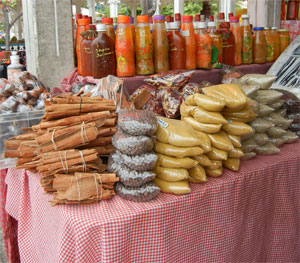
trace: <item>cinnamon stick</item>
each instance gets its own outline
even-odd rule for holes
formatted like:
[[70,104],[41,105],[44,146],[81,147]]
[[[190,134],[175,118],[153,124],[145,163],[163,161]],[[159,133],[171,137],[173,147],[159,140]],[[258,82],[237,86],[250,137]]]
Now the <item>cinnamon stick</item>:
[[116,127],[112,127],[104,128],[100,127],[102,128],[98,128],[98,136],[107,136],[112,135],[116,133],[117,129]]
[[17,158],[21,157],[20,152],[17,150],[6,150],[4,153],[4,158]]
[[110,144],[110,145],[103,146],[99,147],[95,147],[95,148],[99,155],[108,155],[115,150],[114,146]]
[[21,145],[19,144],[24,140],[6,140],[5,143],[5,148],[8,149],[14,150],[15,149],[19,149],[17,148]]
[[103,137],[98,135],[97,138],[84,146],[80,147],[83,148],[81,147],[88,148],[92,148],[96,147],[103,146],[110,144],[111,144],[112,140],[112,136]]

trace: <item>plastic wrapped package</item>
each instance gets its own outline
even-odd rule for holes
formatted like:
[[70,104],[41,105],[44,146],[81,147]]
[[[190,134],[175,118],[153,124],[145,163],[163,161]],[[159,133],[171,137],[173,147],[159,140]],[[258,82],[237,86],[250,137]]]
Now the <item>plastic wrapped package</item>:
[[242,156],[241,160],[248,160],[252,159],[257,155],[256,152],[247,152],[249,153],[245,153],[243,157]]
[[253,138],[256,144],[259,146],[265,145],[269,140],[270,139],[266,133],[257,133],[255,134],[254,134]]
[[213,134],[208,134],[208,136],[211,141],[212,146],[213,146],[218,149],[226,151],[230,151],[234,149],[234,148],[230,140],[227,135],[224,131],[220,131],[219,133]]
[[112,158],[110,157],[108,161],[108,166],[107,170],[110,172],[115,172],[118,177],[120,178],[120,182],[127,186],[140,186],[146,183],[150,182],[155,178],[156,174],[152,172],[148,171],[137,171],[129,169],[126,165],[120,163],[114,162]]
[[288,144],[296,142],[298,139],[298,138],[297,134],[292,132],[293,131],[287,131],[287,133],[281,137],[287,142],[285,143],[290,143]]
[[207,176],[214,177],[218,177],[222,175],[223,171],[223,167],[216,169],[210,169],[206,167],[205,166],[205,171]]
[[180,109],[180,113],[182,117],[186,117],[191,116],[193,110],[197,108],[196,106],[192,106],[188,105],[184,102],[182,102]]
[[195,130],[185,122],[179,120],[169,119],[161,117],[159,117],[158,119],[157,117],[158,127],[156,133],[157,140],[163,143],[171,144],[172,145],[182,147],[190,147],[199,146],[203,143],[202,142]]
[[227,135],[234,147],[236,147],[240,148],[242,146],[241,142],[241,138],[238,136],[233,135],[231,134],[227,134]]
[[287,142],[287,138],[284,136],[283,136],[279,138],[270,138],[270,139],[269,141],[274,145],[277,147],[279,147]]
[[279,127],[273,127],[267,130],[267,135],[271,138],[278,138],[286,134],[287,132],[283,129]]
[[146,110],[153,112],[157,115],[161,116],[165,116],[163,106],[161,101],[156,98],[156,96],[154,96],[150,98],[144,106],[143,109]]
[[253,112],[258,115],[260,112],[260,105],[256,100],[249,98],[248,105],[252,112]]
[[210,133],[210,134],[219,132],[221,130],[222,124],[212,124],[202,123],[196,120],[192,117],[182,117],[182,120],[187,123],[191,125],[195,130],[200,131],[206,133]]
[[200,137],[201,142],[202,142],[200,146],[203,150],[205,154],[206,153],[210,151],[211,149],[211,143],[209,138],[207,134],[202,132],[196,131],[195,131],[198,136],[199,139]]
[[241,148],[234,148],[234,149],[228,152],[228,157],[231,158],[241,158],[245,155],[244,154]]
[[211,160],[226,160],[227,158],[227,152],[222,150],[220,150],[216,148],[212,147],[211,151],[206,154],[207,157]]
[[205,95],[220,99],[225,101],[227,107],[232,109],[236,109],[241,107],[247,103],[248,101],[247,97],[237,84],[219,84],[221,85],[212,86],[204,88],[202,90]]
[[191,192],[191,190],[188,183],[188,180],[185,180],[177,182],[169,182],[162,180],[158,178],[155,178],[154,181],[155,184],[160,188],[162,192],[166,193],[177,194],[186,194]]
[[155,114],[153,112],[144,110],[126,110],[121,109],[119,112],[118,117],[118,125],[122,130],[128,134],[136,136],[145,135],[146,135],[150,136],[154,134],[157,128],[157,123]]
[[221,72],[222,78],[221,82],[225,84],[232,83],[234,82],[234,80],[238,79],[243,76],[243,73],[235,67],[227,65],[224,64]]
[[248,125],[242,122],[232,121],[233,122],[228,122],[228,123],[223,125],[222,128],[225,131],[230,134],[238,136],[246,135],[251,133],[252,132],[252,128]]
[[274,109],[264,104],[260,104],[260,106],[258,114],[261,117],[263,117],[268,115],[275,111]]
[[212,161],[205,155],[201,154],[203,155],[199,155],[192,158],[199,162],[199,165],[204,166],[210,166],[212,165]]
[[207,179],[205,169],[200,165],[198,164],[192,168],[188,170],[189,174],[189,176],[197,180],[197,182],[207,182]]
[[240,87],[244,93],[245,93],[247,97],[254,99],[255,99],[257,92],[260,88],[259,86],[255,85],[241,85]]
[[260,90],[257,92],[256,101],[257,101],[262,104],[265,104],[270,105],[275,103],[282,97],[282,93],[278,92],[274,90]]
[[250,138],[248,139],[244,141],[243,140],[242,147],[242,151],[245,153],[253,152],[257,149],[258,145],[256,143],[253,138]]
[[207,111],[199,107],[197,107],[191,111],[190,114],[198,121],[203,123],[214,124],[224,124],[228,122],[224,119],[224,117],[219,112],[215,112]]
[[[287,114],[287,110],[285,109],[280,109],[275,112],[275,113],[280,115],[280,116],[285,118]],[[298,115],[299,117],[299,123],[300,121],[300,114]],[[294,118],[289,118],[292,119]]]
[[126,165],[129,169],[131,169],[139,171],[149,171],[153,169],[157,160],[157,158],[156,154],[151,152],[139,155],[131,156],[123,154],[119,151],[115,151],[115,152],[111,154],[111,157],[114,162]]
[[281,108],[284,103],[284,102],[282,99],[278,101],[273,104],[272,104],[269,106],[275,110],[277,110]]
[[199,94],[199,93],[187,97],[185,101],[186,105],[197,106],[198,106],[208,111],[219,112],[223,109],[225,105],[225,101],[220,99],[207,96],[203,94]]
[[255,135],[255,131],[256,130],[252,129],[252,132],[248,134],[240,136],[240,139],[243,141],[253,137],[254,133]]
[[256,151],[257,154],[262,155],[271,155],[279,153],[280,151],[275,145],[270,142],[268,142],[268,143],[262,146],[258,146],[255,151]]
[[140,202],[144,202],[149,201],[157,197],[158,193],[160,192],[160,188],[158,186],[153,183],[148,183],[138,187],[132,187],[126,186],[121,183],[117,183],[115,188],[116,192],[121,198],[132,201]]
[[292,120],[288,120],[284,118],[280,115],[275,113],[274,113],[270,114],[271,115],[265,117],[265,119],[270,121],[274,123],[276,126],[280,127],[285,130],[288,129],[288,128],[293,121]]
[[187,169],[172,168],[156,167],[153,170],[157,177],[165,181],[175,182],[178,181],[187,180],[189,176],[189,173]]
[[120,129],[118,129],[118,130],[115,134],[112,139],[112,142],[113,146],[117,148],[121,153],[129,155],[137,155],[151,151],[153,148],[153,139],[147,136],[134,136],[128,135]]
[[207,167],[209,169],[213,170],[214,169],[218,169],[222,167],[222,161],[218,160],[212,160],[211,163],[212,161],[212,165]]
[[239,79],[239,83],[242,84],[255,85],[260,87],[260,89],[269,89],[272,85],[275,80],[276,80],[276,76],[267,75],[263,74],[247,74],[245,75]]
[[198,87],[200,86],[196,83],[187,83],[181,90],[180,88],[180,92],[183,96],[184,101],[188,96],[201,92],[200,91],[202,90]]
[[[257,114],[254,113],[251,109],[249,105],[250,104],[246,104],[244,108],[238,111],[233,111],[235,112],[225,110],[225,111],[222,112],[223,116],[227,119],[234,121],[247,122],[252,120],[256,118]],[[258,106],[258,103],[257,104]]]
[[240,159],[234,158],[228,158],[228,159],[223,161],[223,166],[228,169],[232,171],[236,171],[235,172],[239,171],[240,163]]
[[157,95],[160,100],[162,104],[165,116],[169,118],[176,118],[180,116],[180,106],[182,102],[183,98],[182,94],[179,93],[176,89],[168,87],[159,91],[158,95]]
[[168,144],[157,142],[156,141],[154,148],[155,152],[170,156],[175,157],[181,158],[185,157],[189,157],[199,155],[203,153],[204,151],[199,147],[179,147]]
[[260,133],[264,133],[271,128],[275,126],[275,124],[271,121],[260,118],[256,118],[251,124],[251,126],[256,132]]
[[178,168],[189,169],[193,167],[199,163],[195,160],[188,157],[180,158],[172,157],[165,155],[161,154],[157,154],[157,158],[158,158],[156,167],[157,166],[158,166],[166,168]]

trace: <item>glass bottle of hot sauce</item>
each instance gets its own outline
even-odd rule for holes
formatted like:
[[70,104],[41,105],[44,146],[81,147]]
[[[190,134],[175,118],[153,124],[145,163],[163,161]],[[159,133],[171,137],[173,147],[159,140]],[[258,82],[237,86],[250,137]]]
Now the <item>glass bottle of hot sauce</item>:
[[253,43],[252,34],[249,21],[249,16],[247,15],[242,15],[242,24],[241,28],[242,36],[242,63],[245,64],[251,64],[253,61]]
[[143,75],[152,74],[154,73],[153,54],[153,49],[152,38],[148,21],[148,16],[146,15],[140,15],[142,16],[137,16],[137,25],[135,35],[135,44],[136,66],[136,74],[139,75]]
[[287,10],[287,16],[286,20],[296,20],[297,18],[297,14],[298,8],[296,0],[290,0],[288,1]]
[[235,39],[233,34],[230,29],[230,23],[228,22],[224,22],[220,24],[220,29],[219,31],[222,37],[223,43],[223,64],[230,65],[234,66],[235,64],[235,55],[234,57],[235,49]]
[[86,28],[85,36],[83,38],[80,45],[81,56],[82,70],[82,76],[86,77],[87,76],[93,76],[92,59],[92,50],[91,48],[92,42],[95,37],[96,32],[96,27],[93,25],[87,25]]
[[93,76],[95,79],[99,79],[105,77],[109,75],[116,75],[116,65],[115,46],[113,41],[107,34],[106,24],[97,24],[96,26],[98,34],[98,37],[93,40],[92,45],[92,60]]
[[130,21],[130,27],[132,32],[133,38],[134,40],[135,38],[135,33],[134,18],[133,17],[129,17]]
[[165,71],[169,70],[169,49],[167,33],[165,24],[165,20],[164,16],[154,16],[153,35],[154,58],[154,68],[156,73]]
[[275,44],[274,53],[274,60],[275,60],[280,56],[281,50],[280,38],[279,35],[277,31],[277,27],[272,27],[271,29],[271,33]]
[[264,28],[262,27],[255,27],[254,30],[255,34],[254,35],[253,51],[254,63],[261,64],[266,63],[267,52],[265,36],[264,31],[263,33]]
[[217,24],[217,29],[221,28],[220,27],[220,23],[221,25],[224,21],[225,23],[225,14],[223,13],[219,13],[219,20]]
[[178,24],[175,22],[171,23],[170,22],[168,35],[169,47],[169,61],[170,69],[173,70],[180,70],[185,69],[185,41],[183,37],[179,32]]
[[275,49],[275,44],[273,36],[269,27],[265,27],[264,30],[265,37],[266,41],[267,51],[267,56],[266,61],[269,62],[274,62],[275,60],[275,53],[274,55]]
[[290,35],[288,30],[286,29],[280,29],[279,31],[278,29],[280,39],[281,51],[281,53],[289,46],[290,42]]
[[208,26],[209,34],[211,38],[212,42],[212,46],[211,63],[211,68],[220,68],[222,67],[223,45],[223,41],[221,35],[217,32],[216,27],[216,22],[212,21],[210,21],[209,23],[208,21]]
[[81,59],[80,44],[83,39],[83,38],[81,35],[81,33],[85,32],[86,28],[86,24],[87,26],[89,23],[89,19],[87,18],[81,18],[83,19],[78,19],[77,31],[76,36],[76,50],[77,60],[78,74],[81,75],[82,75],[82,68]]
[[285,0],[282,0],[281,3],[281,19],[282,21],[286,19],[286,5]]
[[115,43],[115,32],[113,24],[113,19],[111,18],[103,18],[102,21],[102,23],[106,25],[107,31],[107,35],[112,38],[112,39]]
[[181,29],[181,14],[179,13],[177,13],[173,16],[175,16],[175,21],[178,25],[180,31]]
[[196,35],[196,41],[197,51],[196,55],[197,63],[197,68],[199,68],[210,69],[211,65],[211,55],[212,41],[210,36],[209,35],[206,31],[206,29],[205,22],[199,22],[199,31]]
[[116,51],[117,67],[117,76],[124,77],[135,76],[135,63],[134,56],[135,58],[134,42],[132,33],[129,22],[129,16],[119,15],[117,19],[118,26],[117,27],[115,46]]
[[235,65],[240,65],[242,62],[242,37],[241,28],[239,22],[239,17],[237,16],[231,16],[230,19],[230,29],[232,32],[235,38],[235,51],[234,55],[235,59]]
[[193,70],[191,69],[196,69],[196,43],[194,30],[193,25],[193,16],[183,16],[182,21],[182,28],[181,33],[185,40],[186,64],[185,68],[188,69]]

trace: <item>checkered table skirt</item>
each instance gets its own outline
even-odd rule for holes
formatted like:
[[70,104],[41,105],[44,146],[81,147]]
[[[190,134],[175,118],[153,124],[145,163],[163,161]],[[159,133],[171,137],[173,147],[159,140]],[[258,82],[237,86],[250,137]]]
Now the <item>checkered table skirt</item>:
[[300,143],[283,146],[279,155],[264,157],[260,156],[252,160],[243,162],[239,173],[227,171],[219,178],[210,178],[207,184],[192,184],[192,194],[179,196],[161,193],[156,200],[146,203],[137,203],[124,200],[117,196],[110,200],[91,205],[78,206],[74,205],[50,207],[51,195],[44,194],[39,182],[40,175],[21,170],[9,169],[6,179],[8,186],[6,209],[8,213],[18,219],[18,238],[21,261],[26,262],[300,262]]

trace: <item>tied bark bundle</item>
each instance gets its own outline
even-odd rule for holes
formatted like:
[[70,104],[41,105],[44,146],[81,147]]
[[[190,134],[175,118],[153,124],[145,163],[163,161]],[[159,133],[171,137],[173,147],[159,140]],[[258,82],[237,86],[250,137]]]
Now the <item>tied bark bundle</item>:
[[110,199],[115,193],[113,189],[115,183],[119,181],[119,178],[113,173],[109,174],[89,173],[75,173],[75,175],[63,174],[56,174],[53,183],[53,187],[56,191],[54,195],[53,201],[51,203],[52,207],[58,204],[87,204],[96,203],[102,200]]

